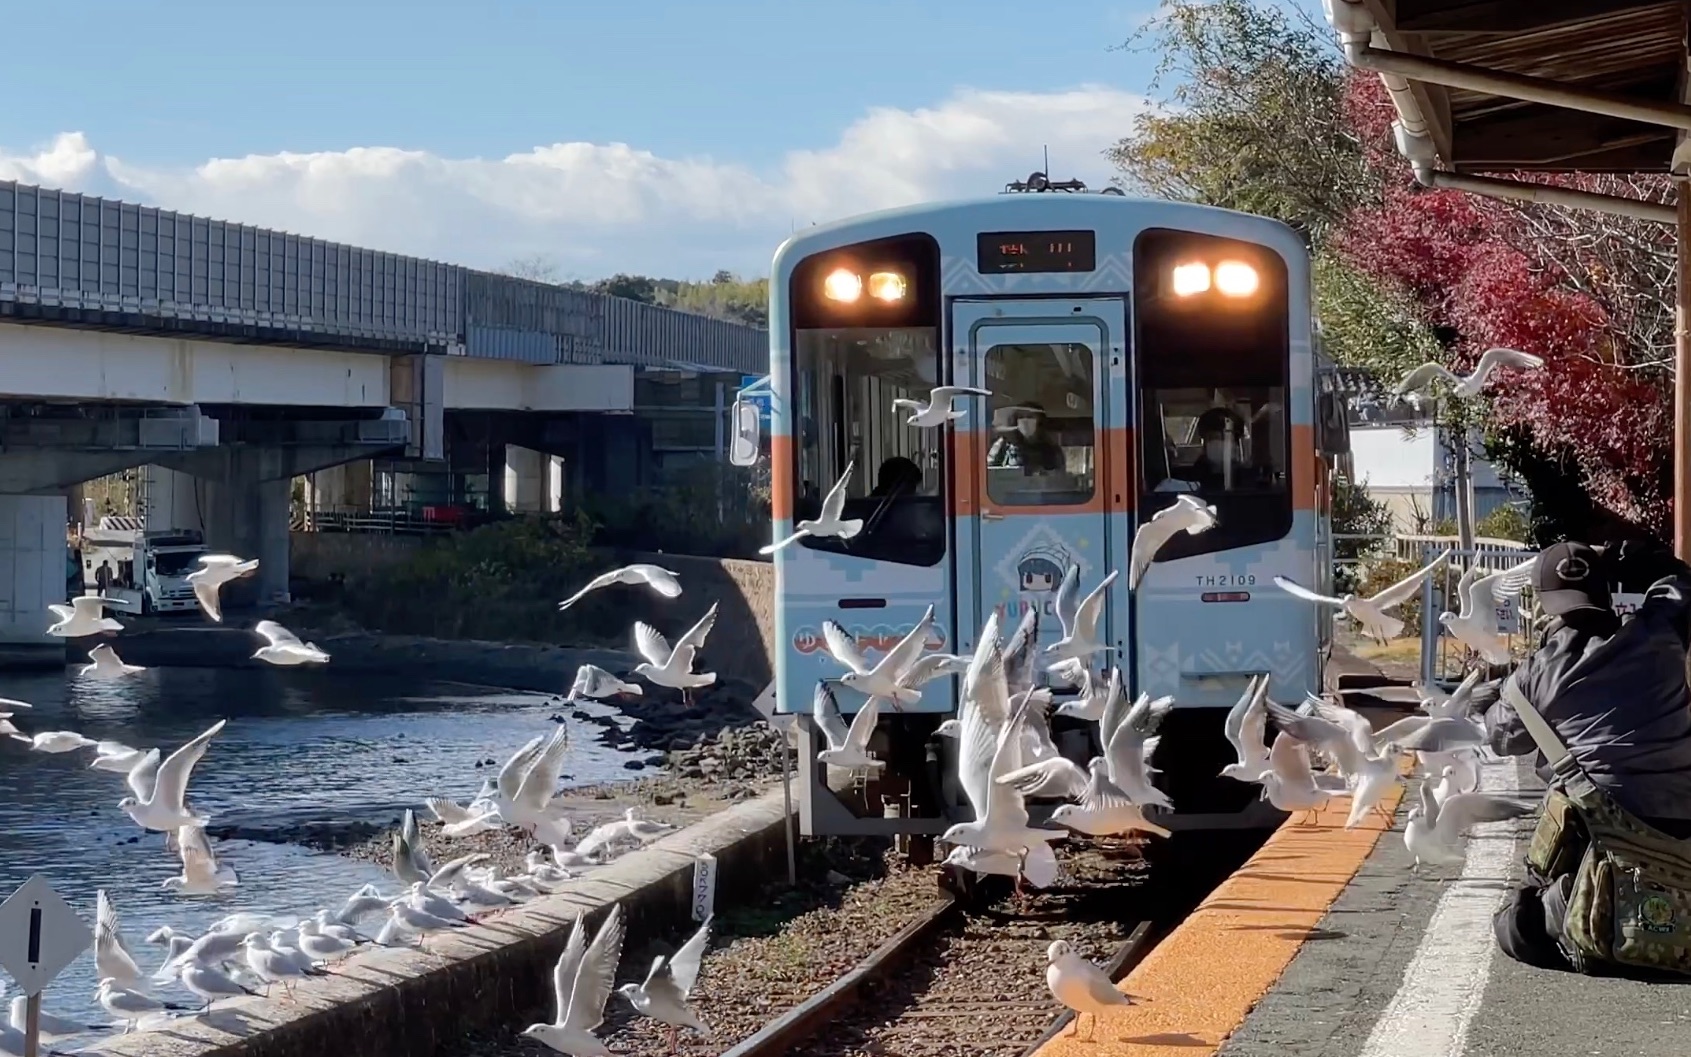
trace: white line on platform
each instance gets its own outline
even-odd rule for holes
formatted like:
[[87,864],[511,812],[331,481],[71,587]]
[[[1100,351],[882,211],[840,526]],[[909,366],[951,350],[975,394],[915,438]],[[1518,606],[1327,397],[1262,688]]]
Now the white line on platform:
[[[1396,995],[1387,1006],[1361,1050],[1360,1057],[1460,1057],[1465,1053],[1470,1024],[1482,1001],[1494,954],[1493,916],[1505,893],[1497,889],[1497,881],[1509,879],[1517,841],[1510,838],[1514,823],[1506,821],[1475,826],[1467,843],[1464,868],[1440,899]],[[1482,766],[1480,788],[1485,792],[1513,795],[1519,791],[1518,763],[1512,758]],[[1387,839],[1402,839],[1397,833]]]

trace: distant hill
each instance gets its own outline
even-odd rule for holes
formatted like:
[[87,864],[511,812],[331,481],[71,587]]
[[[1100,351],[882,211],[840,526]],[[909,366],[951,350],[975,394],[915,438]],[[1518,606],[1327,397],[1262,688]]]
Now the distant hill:
[[767,327],[768,279],[743,279],[726,270],[720,271],[707,283],[622,274],[591,282],[558,280],[556,267],[544,258],[529,258],[513,262],[500,270],[507,274],[623,298],[759,327]]

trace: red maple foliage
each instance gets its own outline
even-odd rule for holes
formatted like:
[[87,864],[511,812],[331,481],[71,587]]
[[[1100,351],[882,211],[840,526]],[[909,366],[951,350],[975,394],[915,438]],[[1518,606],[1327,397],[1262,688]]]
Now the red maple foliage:
[[[1506,346],[1542,356],[1545,370],[1508,374],[1506,384],[1491,386],[1490,419],[1494,427],[1523,427],[1541,451],[1576,463],[1593,500],[1659,534],[1670,524],[1672,408],[1671,379],[1661,368],[1637,367],[1647,350],[1627,348],[1629,328],[1619,327],[1597,297],[1575,288],[1566,276],[1592,272],[1556,266],[1554,246],[1522,252],[1521,212],[1508,204],[1463,192],[1421,188],[1392,144],[1390,126],[1395,113],[1377,76],[1355,72],[1346,99],[1346,116],[1385,185],[1379,201],[1354,208],[1337,240],[1337,249],[1355,266],[1378,279],[1399,285],[1415,297],[1427,322],[1456,335],[1447,367],[1466,371],[1487,347]],[[1639,296],[1633,290],[1616,289],[1611,305]],[[1580,185],[1579,179],[1561,178],[1556,182]]]

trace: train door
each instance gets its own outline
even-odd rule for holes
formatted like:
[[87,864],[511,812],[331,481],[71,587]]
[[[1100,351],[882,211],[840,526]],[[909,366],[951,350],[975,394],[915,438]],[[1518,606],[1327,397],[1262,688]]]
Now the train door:
[[[1000,611],[1001,633],[1007,637],[1029,607],[1040,609],[1040,646],[1050,646],[1063,636],[1053,603],[1068,565],[1079,565],[1079,597],[1083,598],[1125,560],[1125,538],[1113,529],[1125,523],[1131,498],[1127,483],[1131,465],[1125,418],[1129,404],[1125,300],[1124,299],[955,300],[950,311],[956,380],[992,391],[973,404],[969,430],[959,431],[955,465],[958,517],[955,580],[958,587],[959,649],[971,650],[989,612]],[[1130,641],[1125,573],[1108,592],[1098,628],[1101,640],[1121,652],[1104,656],[1124,665]],[[1106,661],[1096,654],[1088,659],[1095,669]]]

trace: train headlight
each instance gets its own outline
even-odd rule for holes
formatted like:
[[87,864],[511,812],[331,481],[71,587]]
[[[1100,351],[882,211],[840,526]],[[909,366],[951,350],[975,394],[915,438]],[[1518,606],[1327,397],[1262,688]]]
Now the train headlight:
[[878,300],[889,303],[902,300],[907,293],[908,285],[903,275],[896,272],[882,271],[870,274],[867,285],[870,296]]
[[1178,296],[1187,297],[1207,291],[1211,284],[1211,272],[1209,266],[1202,262],[1188,262],[1175,266],[1172,275],[1173,292]]
[[824,295],[830,300],[844,302],[855,302],[861,295],[863,287],[862,277],[849,269],[841,268],[830,273],[824,280],[823,289]]
[[1214,270],[1214,278],[1217,289],[1225,295],[1233,297],[1246,297],[1255,293],[1259,286],[1259,277],[1256,269],[1247,263],[1235,260],[1227,260],[1219,263]]

